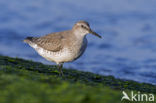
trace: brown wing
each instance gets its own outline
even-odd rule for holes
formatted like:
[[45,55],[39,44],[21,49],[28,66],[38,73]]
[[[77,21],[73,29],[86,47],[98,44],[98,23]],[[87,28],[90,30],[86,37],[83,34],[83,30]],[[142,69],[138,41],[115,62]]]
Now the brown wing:
[[41,37],[27,37],[24,41],[28,43],[34,43],[43,48],[47,50],[55,52],[60,50],[64,47],[62,45],[63,43],[62,42],[64,38],[63,35],[59,32],[60,33],[55,33],[46,35]]
[[47,50],[55,52],[61,50],[63,48],[62,43],[62,41],[64,37],[59,33],[55,33],[53,34],[49,34],[45,36],[38,38],[34,41],[37,45]]

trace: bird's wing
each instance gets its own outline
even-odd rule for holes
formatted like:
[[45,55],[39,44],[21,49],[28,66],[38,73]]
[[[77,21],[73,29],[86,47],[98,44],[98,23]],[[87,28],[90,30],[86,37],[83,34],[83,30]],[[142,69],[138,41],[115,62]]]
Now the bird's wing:
[[62,42],[64,38],[64,36],[60,34],[63,34],[59,32],[58,33],[54,33],[50,34],[40,37],[27,37],[24,41],[28,43],[34,43],[43,48],[47,50],[55,52],[60,51],[63,47],[63,43]]
[[49,34],[45,36],[39,38],[35,40],[35,43],[39,46],[47,50],[55,52],[59,51],[63,48],[63,44],[62,41],[64,37],[59,33],[55,33],[53,34]]

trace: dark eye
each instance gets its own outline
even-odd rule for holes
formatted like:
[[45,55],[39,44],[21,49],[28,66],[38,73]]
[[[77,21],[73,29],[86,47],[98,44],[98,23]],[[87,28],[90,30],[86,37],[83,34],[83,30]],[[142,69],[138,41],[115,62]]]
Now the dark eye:
[[86,26],[82,25],[80,26],[83,28]]

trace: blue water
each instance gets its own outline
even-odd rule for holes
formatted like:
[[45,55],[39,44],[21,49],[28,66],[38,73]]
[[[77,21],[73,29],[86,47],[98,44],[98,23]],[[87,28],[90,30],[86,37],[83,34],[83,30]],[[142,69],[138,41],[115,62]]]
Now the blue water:
[[22,42],[23,39],[28,36],[39,36],[53,32],[56,32],[71,29],[75,22],[81,20],[85,20],[89,22],[93,30],[102,35],[103,39],[96,38],[96,37],[89,34],[87,37],[89,42],[88,48],[82,57],[76,61],[72,63],[66,63],[65,66],[66,67],[97,73],[103,75],[112,75],[117,78],[126,79],[149,83],[156,84],[156,11],[155,0],[98,0],[94,1],[86,0],[80,0],[76,2],[75,0],[21,0],[0,0],[0,54],[15,57],[19,57],[33,60],[45,63],[46,64],[54,64],[47,61],[41,57],[31,48],[27,45]]

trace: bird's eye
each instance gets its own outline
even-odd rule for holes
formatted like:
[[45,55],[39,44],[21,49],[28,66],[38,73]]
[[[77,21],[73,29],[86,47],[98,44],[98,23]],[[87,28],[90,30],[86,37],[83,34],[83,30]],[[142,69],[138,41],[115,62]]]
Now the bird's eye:
[[81,25],[82,28],[84,28],[84,25]]

